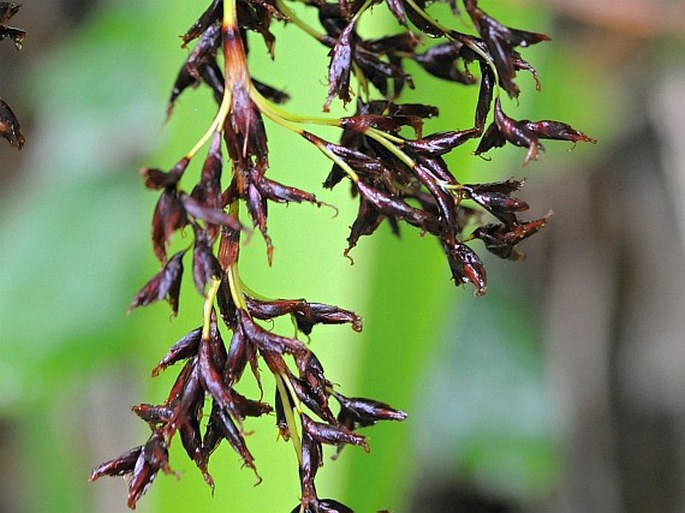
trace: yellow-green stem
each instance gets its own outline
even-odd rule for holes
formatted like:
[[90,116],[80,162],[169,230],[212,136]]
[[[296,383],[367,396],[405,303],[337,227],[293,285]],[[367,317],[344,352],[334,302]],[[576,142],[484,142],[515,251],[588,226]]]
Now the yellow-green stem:
[[208,129],[198,141],[195,145],[186,155],[187,160],[191,160],[206,143],[215,131],[221,131],[225,120],[230,110],[231,104],[231,91],[225,88],[220,107],[218,112],[212,123]]
[[293,413],[293,406],[290,401],[284,380],[288,378],[282,375],[275,375],[275,379],[283,407],[290,438],[292,442],[300,465],[302,465],[302,445]]
[[242,291],[240,278],[239,276],[237,263],[233,263],[226,271],[229,284],[230,293],[236,307],[247,312],[247,305]]
[[203,305],[203,319],[202,338],[206,340],[210,338],[211,322],[211,315],[216,297],[221,283],[221,279],[212,277],[211,284]]
[[[222,130],[224,122],[229,113],[231,106],[232,92],[227,79],[226,81],[222,99],[218,112],[213,121],[208,129],[193,147],[186,155],[187,160],[191,160],[197,153],[207,142],[214,132]],[[224,0],[223,23],[223,28],[236,26],[236,5],[235,0]]]
[[253,86],[250,91],[250,96],[261,111],[271,119],[278,123],[279,121],[273,118],[277,117],[284,121],[289,122],[305,124],[312,124],[324,126],[333,126],[340,127],[340,118],[331,117],[303,116],[289,112],[279,107],[265,97]]
[[223,27],[237,27],[237,7],[236,0],[223,0],[223,7],[224,10],[223,15]]
[[240,286],[243,292],[247,292],[251,297],[262,301],[274,301],[277,299],[270,297],[266,296],[257,292],[251,288],[240,278]]
[[315,39],[321,42],[325,39],[325,35],[323,33],[319,32],[304,22],[281,0],[276,0],[276,8],[292,22],[296,26]]
[[325,155],[342,169],[355,183],[359,181],[359,177],[357,173],[344,161],[323,145],[316,144],[317,148]]
[[365,131],[365,134],[377,141],[403,162],[412,170],[416,165],[415,161],[389,140],[386,133],[374,128],[370,128]]
[[364,12],[370,7],[374,0],[366,0],[365,2],[355,14],[351,21],[351,23],[356,23]]
[[363,92],[367,102],[370,101],[370,93],[368,81],[364,75],[360,67],[355,63],[353,63],[353,71],[358,85],[358,89],[357,93],[360,97],[362,92]]

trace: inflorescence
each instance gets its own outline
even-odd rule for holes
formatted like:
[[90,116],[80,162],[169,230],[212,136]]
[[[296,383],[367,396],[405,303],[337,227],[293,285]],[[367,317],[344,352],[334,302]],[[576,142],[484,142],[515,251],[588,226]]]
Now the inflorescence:
[[[151,434],[147,442],[92,470],[91,481],[105,475],[128,475],[128,504],[132,509],[160,471],[169,473],[168,446],[178,432],[184,449],[213,489],[214,482],[208,470],[209,457],[224,439],[261,481],[246,441],[245,419],[275,413],[278,434],[296,448],[302,496],[293,513],[351,512],[349,507],[318,495],[314,479],[323,462],[322,445],[357,445],[368,451],[367,439],[356,430],[384,420],[404,420],[407,414],[376,400],[344,396],[326,375],[319,359],[297,334],[309,335],[316,324],[350,324],[355,331],[361,331],[361,317],[340,307],[296,299],[267,299],[251,291],[239,276],[241,237],[250,230],[239,217],[241,203],[265,241],[269,263],[274,250],[267,228],[268,202],[322,204],[314,194],[268,179],[268,143],[263,117],[297,134],[324,154],[333,164],[323,184],[330,189],[346,179],[359,203],[344,255],[386,220],[396,234],[402,222],[436,238],[443,247],[455,284],[471,284],[477,296],[486,292],[487,282],[483,261],[467,243],[480,240],[488,251],[504,259],[520,260],[517,245],[545,225],[547,217],[523,222],[518,216],[529,206],[514,196],[523,183],[515,179],[494,183],[460,183],[449,169],[443,156],[471,139],[479,139],[476,156],[507,143],[527,148],[524,164],[539,157],[542,139],[595,142],[563,122],[515,120],[503,111],[500,92],[518,98],[517,72],[530,71],[539,89],[538,73],[517,50],[549,39],[546,35],[509,28],[484,12],[475,0],[464,0],[462,8],[450,2],[455,15],[470,19],[474,36],[439,24],[426,10],[425,0],[385,0],[401,29],[397,34],[369,39],[358,34],[359,19],[381,0],[215,0],[183,36],[183,45],[198,40],[177,76],[169,103],[169,114],[181,93],[200,84],[210,88],[218,105],[218,113],[204,135],[170,170],[144,168],[141,173],[147,188],[161,192],[152,219],[152,244],[162,268],[135,296],[131,309],[166,299],[177,314],[185,250],[167,255],[172,235],[189,226],[193,234],[192,271],[195,286],[204,299],[203,323],[173,345],[153,372],[153,376],[177,362],[183,366],[166,400],[159,405],[139,404],[132,410],[150,426]],[[251,77],[247,56],[247,33],[256,31],[274,56],[273,21],[297,26],[327,49],[330,59],[325,113],[336,98],[347,104],[355,100],[356,114],[339,118],[303,116],[283,109],[289,95]],[[439,114],[435,106],[398,103],[401,90],[415,85],[403,66],[409,59],[437,78],[479,87],[473,128],[422,135],[423,121]],[[260,359],[276,381],[274,403],[247,398],[235,389],[248,368],[262,391]],[[180,187],[190,163],[205,145],[209,152],[191,190]],[[281,336],[265,328],[262,322],[289,315],[297,329],[294,337]],[[318,12],[320,29],[305,22],[290,8],[297,3]],[[318,125],[341,128],[340,142],[331,142],[310,131]],[[426,35],[441,41],[420,53]],[[221,322],[232,333],[229,344],[223,340]],[[493,221],[483,223],[483,210],[492,215]]]

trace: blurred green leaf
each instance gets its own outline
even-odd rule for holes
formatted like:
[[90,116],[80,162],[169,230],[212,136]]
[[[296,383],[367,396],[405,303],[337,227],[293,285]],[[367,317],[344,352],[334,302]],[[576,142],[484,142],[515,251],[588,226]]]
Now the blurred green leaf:
[[131,274],[131,262],[140,260],[140,248],[145,246],[145,230],[131,230],[146,215],[139,184],[134,172],[136,159],[155,138],[146,137],[157,124],[153,105],[159,95],[148,75],[151,59],[136,48],[145,41],[124,37],[128,32],[137,33],[137,21],[128,16],[122,3],[101,14],[86,31],[80,33],[36,68],[33,96],[38,122],[32,137],[30,160],[13,195],[2,206],[1,238],[12,243],[3,245],[0,255],[0,266],[13,271],[0,274],[0,322],[11,335],[0,342],[14,372],[0,376],[0,386],[17,391],[17,396],[0,399],[0,407],[16,400],[36,399],[49,392],[56,377],[50,370],[70,375],[78,365],[84,372],[90,362],[121,351],[123,346],[117,336],[106,338],[108,334],[120,332],[126,319],[122,315],[139,275]]

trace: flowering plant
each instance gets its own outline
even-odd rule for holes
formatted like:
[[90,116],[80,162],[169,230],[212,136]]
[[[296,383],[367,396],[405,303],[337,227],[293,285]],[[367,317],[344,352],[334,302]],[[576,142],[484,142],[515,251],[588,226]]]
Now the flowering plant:
[[[407,414],[380,401],[343,395],[326,374],[320,360],[298,334],[309,336],[316,324],[348,324],[357,332],[363,326],[359,315],[339,307],[297,299],[268,299],[251,290],[241,279],[239,269],[241,241],[253,226],[266,242],[268,262],[274,255],[267,225],[269,202],[323,204],[315,194],[269,179],[269,149],[264,118],[300,137],[332,161],[323,187],[332,188],[346,180],[359,205],[348,239],[347,256],[362,236],[371,235],[385,220],[396,233],[404,223],[434,237],[444,250],[455,284],[471,284],[477,296],[487,292],[485,265],[469,244],[480,240],[488,251],[504,259],[521,260],[518,244],[544,226],[549,216],[525,222],[518,217],[529,205],[515,197],[523,182],[515,179],[492,183],[461,183],[450,170],[443,156],[471,139],[479,139],[476,156],[508,143],[527,148],[524,164],[537,159],[543,148],[540,139],[595,142],[589,137],[562,122],[515,120],[504,112],[500,98],[503,92],[514,99],[520,92],[515,80],[519,70],[531,72],[539,88],[537,72],[517,50],[549,39],[546,35],[507,27],[481,9],[476,0],[463,0],[463,8],[451,3],[454,14],[469,18],[474,34],[459,32],[436,21],[426,10],[425,0],[385,0],[401,29],[395,34],[365,39],[358,31],[359,20],[370,12],[377,0],[299,0],[214,0],[183,36],[184,45],[197,41],[178,73],[167,108],[170,115],[177,98],[189,88],[204,85],[212,90],[219,110],[205,133],[171,169],[145,168],[140,172],[147,188],[161,192],[152,218],[152,245],[162,269],[135,295],[131,309],[165,299],[177,314],[186,253],[191,253],[193,281],[204,300],[202,324],[175,343],[153,371],[153,377],[176,362],[183,366],[166,400],[160,404],[139,404],[132,410],[151,427],[148,441],[92,470],[91,481],[105,475],[128,475],[128,506],[133,508],[161,470],[169,474],[168,448],[175,434],[210,486],[215,487],[207,465],[217,446],[225,440],[261,481],[246,441],[245,419],[274,413],[279,436],[293,444],[298,461],[301,496],[292,513],[350,512],[350,507],[319,495],[314,480],[323,462],[322,445],[357,445],[368,451],[367,439],[356,430],[384,420],[404,420]],[[293,25],[320,43],[329,52],[328,91],[322,107],[326,113],[334,100],[355,104],[355,114],[342,117],[301,115],[282,108],[289,96],[252,77],[248,63],[247,33],[257,32],[273,57],[276,40],[270,29],[274,21]],[[479,89],[472,128],[423,135],[423,121],[439,114],[435,106],[398,102],[403,89],[415,87],[411,75],[404,70],[406,61],[413,61],[434,77]],[[283,336],[266,329],[262,322],[289,315],[295,327],[295,336]],[[248,368],[262,392],[257,399],[245,397],[235,389]],[[193,235],[192,246],[170,255],[167,250],[175,233],[188,227]],[[265,364],[275,383],[274,402],[264,401],[260,361]],[[296,13],[295,3],[317,12],[320,28],[308,24]],[[188,179],[186,172],[205,146],[209,149],[196,179]],[[313,132],[320,126],[340,128],[340,140],[332,143]],[[425,49],[425,37],[441,40]],[[241,204],[249,217],[241,220]],[[493,219],[484,223],[485,210]],[[224,329],[232,334],[227,344]]]

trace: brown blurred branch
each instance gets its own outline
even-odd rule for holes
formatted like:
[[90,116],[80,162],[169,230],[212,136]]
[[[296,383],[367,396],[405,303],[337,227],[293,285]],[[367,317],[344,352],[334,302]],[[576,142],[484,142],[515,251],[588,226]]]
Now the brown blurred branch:
[[575,0],[571,2],[564,0],[550,0],[551,9],[589,24],[635,37],[648,38],[664,35],[673,35],[685,38],[685,3],[679,0],[607,0],[600,2],[592,0]]

